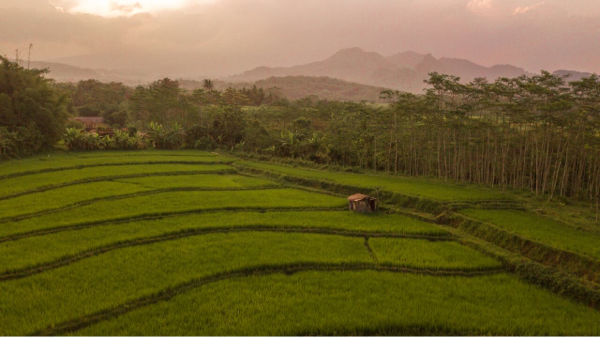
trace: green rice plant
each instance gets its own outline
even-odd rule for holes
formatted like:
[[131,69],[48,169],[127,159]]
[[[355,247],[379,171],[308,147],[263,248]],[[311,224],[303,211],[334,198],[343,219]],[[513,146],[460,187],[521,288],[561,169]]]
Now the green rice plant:
[[600,235],[594,233],[582,231],[564,224],[533,214],[522,211],[508,210],[491,210],[470,209],[459,212],[472,218],[491,223],[499,227],[524,238],[542,243],[552,247],[585,255],[596,259],[600,259]]
[[472,278],[438,277],[370,271],[302,272],[292,275],[276,275],[230,279],[204,285],[176,296],[169,300],[143,307],[72,333],[74,335],[597,335],[600,331],[600,312],[520,281],[512,275],[495,275]]
[[112,181],[103,181],[71,186],[41,193],[34,193],[4,200],[0,200],[0,221],[6,218],[13,217],[19,215],[28,214],[70,205],[92,199],[98,199],[141,192],[150,190],[150,189],[140,185],[129,184]]
[[232,233],[192,237],[145,246],[125,248],[87,259],[71,265],[26,278],[0,283],[0,310],[3,314],[0,320],[0,331],[6,335],[25,335],[51,325],[109,308],[143,296],[161,291],[196,278],[244,268],[299,263],[371,263],[371,259],[363,244],[363,238],[354,238],[298,234],[264,233]]
[[274,190],[206,191],[172,192],[141,196],[134,198],[101,201],[90,205],[31,218],[16,222],[0,223],[0,237],[8,235],[58,227],[110,221],[151,216],[158,216],[186,212],[209,210],[218,210],[252,208],[256,209],[267,208],[308,208],[312,207],[333,208],[341,208],[346,206],[346,199],[322,194],[289,189],[278,189]]
[[138,185],[152,189],[166,188],[187,187],[223,188],[249,188],[256,187],[279,186],[274,182],[266,179],[236,175],[199,175],[197,176],[158,177],[148,177],[125,179],[119,179],[115,181]]
[[212,162],[219,161],[235,161],[235,158],[226,158],[211,153],[199,151],[160,151],[151,150],[138,152],[126,151],[122,151],[82,152],[51,153],[53,154],[36,156],[24,159],[7,161],[0,163],[0,177],[13,174],[21,174],[25,172],[30,172],[57,169],[73,166],[77,166],[109,164],[120,164],[129,162],[170,161]]
[[447,183],[439,181],[433,181],[401,176],[379,175],[321,171],[273,164],[248,161],[238,161],[235,165],[239,165],[274,172],[281,174],[319,180],[331,181],[336,183],[364,188],[379,189],[392,192],[444,201],[469,200],[491,200],[506,199],[509,197],[497,191],[492,191],[488,189],[482,189],[472,186]]
[[133,240],[204,228],[237,228],[267,226],[278,228],[329,229],[338,231],[342,234],[347,231],[381,234],[393,234],[420,237],[449,238],[448,232],[439,226],[399,215],[374,214],[370,215],[357,214],[345,211],[291,211],[281,212],[273,211],[257,212],[221,212],[185,215],[158,220],[142,221],[85,228],[75,231],[68,231],[42,236],[37,236],[15,241],[10,241],[0,244],[0,274],[10,270],[39,265],[78,254],[82,252],[128,240]]
[[29,192],[50,187],[58,188],[64,185],[116,179],[123,177],[132,176],[155,175],[171,173],[184,173],[188,174],[214,172],[233,171],[231,167],[226,165],[193,165],[171,164],[162,164],[158,165],[138,165],[124,166],[96,167],[64,171],[45,173],[0,180],[0,198],[5,198],[21,194],[25,192]]
[[268,180],[236,175],[221,175],[202,174],[198,175],[170,176],[156,176],[128,179],[119,179],[111,181],[92,182],[87,184],[74,185],[41,193],[35,193],[0,201],[0,222],[4,218],[60,208],[74,206],[78,204],[84,204],[109,198],[135,196],[136,193],[147,193],[152,190],[157,192],[180,188],[227,189],[236,189],[273,187],[277,185]]
[[378,262],[382,264],[402,265],[407,264],[421,268],[438,268],[443,267],[447,269],[481,269],[498,268],[502,266],[501,262],[483,254],[461,245],[456,242],[438,242],[432,243],[421,240],[400,240],[388,238],[370,238],[368,242]]

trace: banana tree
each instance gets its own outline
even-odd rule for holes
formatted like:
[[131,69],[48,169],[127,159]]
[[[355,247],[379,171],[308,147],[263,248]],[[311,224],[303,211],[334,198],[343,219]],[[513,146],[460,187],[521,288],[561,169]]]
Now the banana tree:
[[82,137],[81,131],[79,129],[75,128],[67,128],[64,136],[64,140],[66,145],[69,149],[70,150],[76,150],[81,149]]

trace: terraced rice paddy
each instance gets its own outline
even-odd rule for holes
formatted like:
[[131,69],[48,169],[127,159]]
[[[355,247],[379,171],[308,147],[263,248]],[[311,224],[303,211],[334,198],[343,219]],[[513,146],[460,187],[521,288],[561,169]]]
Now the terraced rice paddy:
[[[466,245],[442,226],[396,213],[358,214],[348,212],[345,197],[330,192],[308,189],[238,172],[233,159],[199,151],[73,153],[0,164],[0,335],[147,335],[442,334],[570,334],[593,335],[600,333],[600,311],[524,281],[508,271],[500,261]],[[419,191],[420,181],[393,177],[364,176],[327,173],[327,177],[362,186],[379,186],[447,201],[504,199],[494,191],[469,189],[465,193],[460,186],[439,184],[440,195],[433,193],[435,186],[427,181]]]

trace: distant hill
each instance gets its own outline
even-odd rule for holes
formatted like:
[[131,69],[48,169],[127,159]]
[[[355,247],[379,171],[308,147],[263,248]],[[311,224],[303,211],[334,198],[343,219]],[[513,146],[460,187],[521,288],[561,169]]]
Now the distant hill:
[[519,68],[509,65],[497,65],[490,67],[485,67],[464,59],[448,58],[435,59],[431,54],[427,54],[424,58],[415,68],[416,71],[422,74],[427,74],[433,72],[441,73],[458,76],[465,82],[469,82],[480,76],[492,81],[501,77],[517,77],[525,74],[529,75],[531,74],[521,68]]
[[485,67],[463,59],[445,58],[437,59],[430,54],[425,55],[409,51],[386,57],[374,52],[368,52],[358,48],[348,48],[340,51],[326,60],[288,68],[277,68],[261,67],[224,79],[228,81],[239,81],[243,82],[254,81],[271,77],[298,76],[324,76],[375,86],[387,87],[403,91],[419,93],[426,87],[423,81],[428,78],[428,73],[435,72],[459,76],[464,81],[471,81],[479,76],[494,80],[499,77],[515,77],[529,73],[523,69],[508,65],[498,65],[491,67]]
[[387,57],[387,60],[392,63],[395,67],[399,68],[403,68],[414,69],[418,64],[422,62],[426,55],[410,51],[400,53]]
[[[218,90],[224,90],[230,87],[237,89],[245,88],[251,88],[255,85],[266,90],[276,87],[281,94],[291,100],[299,99],[312,96],[316,96],[321,99],[358,102],[363,101],[376,102],[380,102],[380,93],[387,88],[354,83],[327,77],[297,76],[288,76],[284,77],[272,77],[254,82],[235,82],[215,81],[215,88]],[[179,80],[183,88],[190,90],[201,89],[204,83],[197,81],[183,80]]]
[[568,75],[567,81],[571,82],[572,81],[579,81],[583,78],[585,77],[589,77],[593,74],[592,73],[586,72],[582,72],[567,70],[558,70],[553,73],[554,75],[563,76]]
[[359,48],[343,49],[326,60],[288,68],[278,68],[260,67],[246,72],[242,74],[225,78],[226,81],[233,81],[252,82],[263,79],[273,77],[296,76],[313,76],[320,77],[325,76],[352,82],[367,83],[371,82],[373,72],[383,69],[392,70],[396,68],[393,63],[388,60],[384,57],[374,52],[366,52]]
[[86,69],[68,65],[58,63],[48,62],[37,62],[33,61],[30,65],[31,68],[37,68],[39,69],[48,68],[51,72],[46,76],[60,82],[77,82],[81,80],[85,80],[94,78],[96,79],[102,77],[97,71],[90,69]]
[[84,80],[95,79],[104,82],[120,82],[129,85],[137,85],[144,84],[152,80],[143,76],[139,74],[128,74],[121,71],[94,69],[87,69],[60,63],[32,61],[29,67],[40,69],[47,68],[50,72],[45,77],[56,80],[58,82],[78,82]]
[[[387,88],[420,94],[427,87],[424,83],[430,72],[435,72],[459,76],[464,83],[479,77],[484,77],[491,81],[503,76],[511,78],[523,75],[533,75],[525,70],[511,65],[497,65],[490,67],[485,67],[464,59],[450,58],[436,58],[430,54],[421,54],[410,51],[400,53],[386,57],[374,52],[368,52],[358,48],[349,48],[340,51],[325,60],[292,67],[259,67],[241,74],[223,78],[224,87],[233,86],[237,88],[255,85],[265,88],[277,86],[291,99],[315,95],[325,99],[339,99],[353,101],[367,100],[376,101],[382,88]],[[131,71],[89,69],[53,62],[31,62],[31,68],[48,68],[51,72],[46,76],[59,82],[77,82],[83,80],[94,79],[104,82],[121,82],[127,85],[143,85],[158,79],[150,75]],[[591,73],[566,70],[558,70],[553,74],[562,75],[571,74],[567,81],[576,81],[591,75]]]

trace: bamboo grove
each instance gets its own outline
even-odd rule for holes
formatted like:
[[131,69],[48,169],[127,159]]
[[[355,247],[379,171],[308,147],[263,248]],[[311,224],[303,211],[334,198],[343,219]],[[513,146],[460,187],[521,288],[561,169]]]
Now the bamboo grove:
[[510,79],[502,78],[492,83],[480,78],[468,84],[461,84],[457,77],[432,73],[427,83],[431,86],[424,97],[387,91],[383,94],[393,103],[380,122],[389,134],[379,133],[379,151],[383,151],[386,171],[417,176],[436,176],[441,179],[478,183],[505,188],[528,189],[537,195],[546,195],[551,199],[557,196],[598,200],[600,193],[600,80],[596,75],[566,84],[565,78],[543,72],[536,76]]

